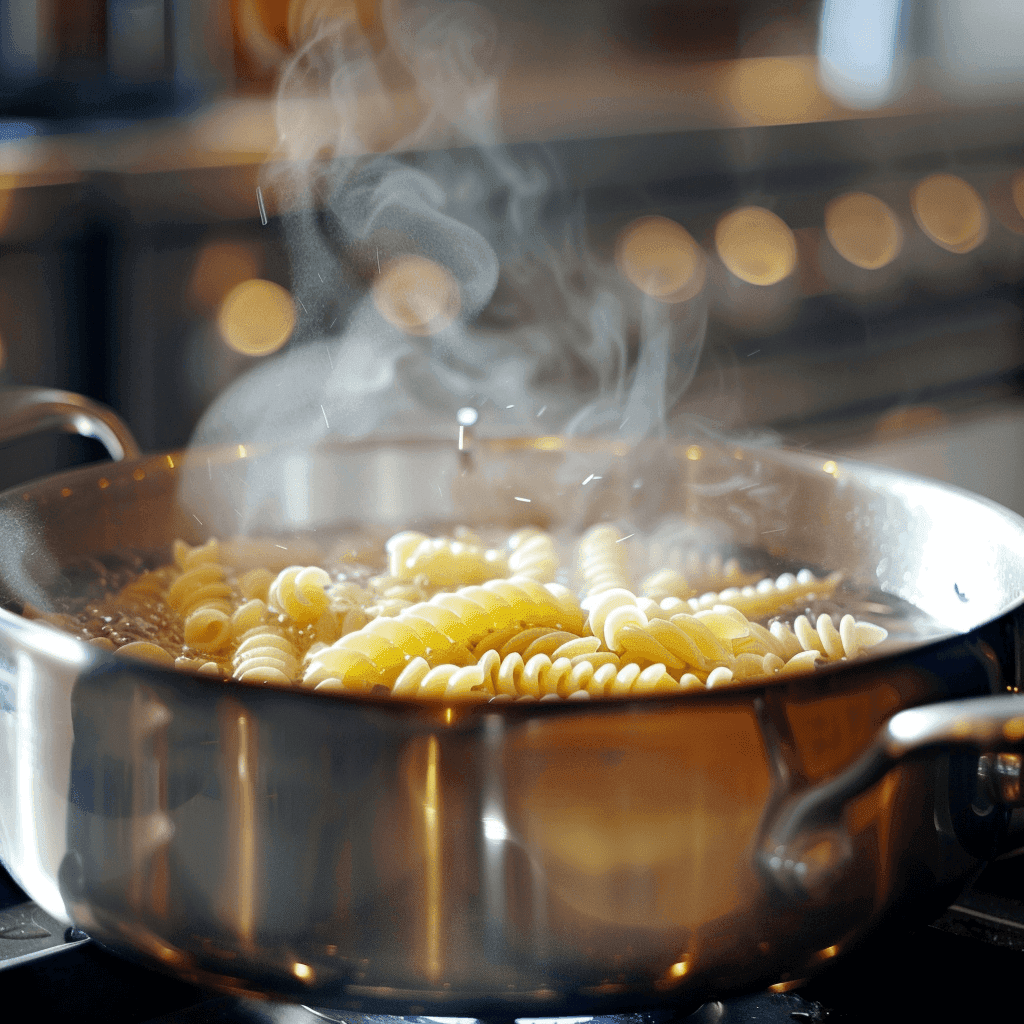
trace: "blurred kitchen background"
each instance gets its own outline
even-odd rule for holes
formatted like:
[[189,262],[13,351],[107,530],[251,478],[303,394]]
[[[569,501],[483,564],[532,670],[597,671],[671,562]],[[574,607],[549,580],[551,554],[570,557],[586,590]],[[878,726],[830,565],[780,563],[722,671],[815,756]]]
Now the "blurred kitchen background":
[[[708,340],[685,409],[732,429],[770,432],[791,445],[870,459],[948,480],[1024,512],[1024,4],[1016,0],[583,0],[488,0],[506,50],[500,98],[503,131],[513,146],[545,142],[584,201],[594,251],[618,259],[625,287],[642,287],[666,302],[708,301]],[[256,192],[277,143],[273,110],[278,71],[314,19],[345,11],[372,37],[381,30],[376,0],[0,0],[0,380],[6,384],[43,384],[80,391],[114,407],[149,451],[183,445],[202,410],[237,374],[304,332],[277,211]],[[13,484],[96,453],[88,441],[42,438],[0,449],[0,484]]]

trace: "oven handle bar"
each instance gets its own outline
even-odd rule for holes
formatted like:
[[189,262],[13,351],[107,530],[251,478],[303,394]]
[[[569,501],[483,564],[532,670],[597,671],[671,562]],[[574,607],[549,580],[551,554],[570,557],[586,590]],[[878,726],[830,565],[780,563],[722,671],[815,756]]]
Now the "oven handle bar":
[[112,410],[81,395],[57,389],[25,386],[0,389],[0,443],[10,442],[33,434],[51,431],[59,431],[96,439],[105,447],[112,460],[116,461],[140,456],[141,451],[128,427]]
[[[853,854],[852,843],[843,818],[851,800],[864,792],[900,764],[941,753],[980,752],[979,774],[993,802],[1007,809],[1024,806],[1022,767],[1024,747],[1024,694],[1001,694],[924,705],[897,713],[885,723],[864,753],[841,773],[791,797],[782,804],[765,831],[758,857],[761,869],[782,893],[798,899],[820,899],[836,885]],[[1008,833],[1002,837],[1003,853],[1024,841],[1024,836]]]

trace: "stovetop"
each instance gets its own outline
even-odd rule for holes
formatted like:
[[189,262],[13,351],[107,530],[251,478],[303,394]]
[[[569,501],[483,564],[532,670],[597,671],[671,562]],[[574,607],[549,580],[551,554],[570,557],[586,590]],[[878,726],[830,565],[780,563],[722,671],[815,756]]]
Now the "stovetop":
[[[664,1010],[593,1019],[598,1024],[788,1024],[896,1024],[962,1022],[976,1024],[1004,1018],[1006,1005],[1019,1005],[1024,969],[1024,855],[991,863],[948,911],[934,923],[873,938],[794,992],[763,992],[707,1004],[689,1015]],[[324,1020],[360,1024],[394,1024],[403,1019],[311,1009],[295,1005],[253,1001],[206,991],[118,959],[79,933],[67,933],[30,902],[0,866],[0,985],[5,1005],[29,1007],[19,1019],[104,1024],[320,1024]],[[403,1018],[410,1024],[473,1024],[460,1018]],[[582,1024],[592,1017],[563,1018],[566,1024]]]

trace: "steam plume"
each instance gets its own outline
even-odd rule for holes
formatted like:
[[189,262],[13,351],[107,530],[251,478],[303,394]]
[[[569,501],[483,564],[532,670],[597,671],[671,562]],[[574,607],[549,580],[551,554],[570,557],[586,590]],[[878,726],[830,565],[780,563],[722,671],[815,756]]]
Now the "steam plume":
[[[308,18],[305,40],[283,74],[278,97],[279,153],[265,174],[264,189],[282,212],[293,269],[293,291],[304,312],[290,346],[238,380],[212,406],[195,433],[196,443],[270,441],[306,447],[328,436],[454,434],[455,410],[469,404],[481,409],[481,431],[493,434],[600,432],[640,438],[664,431],[669,412],[696,372],[706,318],[701,297],[673,305],[648,296],[587,254],[581,209],[545,149],[502,146],[497,127],[498,28],[488,14],[471,4],[386,3],[381,38],[363,32],[354,16],[323,22]],[[429,284],[425,295],[410,300],[399,286],[417,276]]]

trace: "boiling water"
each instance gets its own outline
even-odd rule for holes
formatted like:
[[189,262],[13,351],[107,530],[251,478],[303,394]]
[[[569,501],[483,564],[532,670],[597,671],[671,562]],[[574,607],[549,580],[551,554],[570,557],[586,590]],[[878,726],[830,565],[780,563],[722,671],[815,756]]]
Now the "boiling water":
[[[64,590],[54,597],[58,612],[46,617],[64,629],[86,639],[106,638],[115,648],[143,640],[185,657],[209,660],[210,656],[183,648],[183,620],[158,597],[128,609],[116,597],[124,586],[146,571],[170,565],[169,552],[125,553],[85,561],[66,574]],[[797,565],[775,558],[760,550],[694,544],[692,534],[679,535],[668,526],[650,535],[621,528],[623,552],[636,593],[648,575],[666,568],[681,572],[696,594],[749,584],[808,568],[819,578],[827,575],[831,567]],[[322,537],[236,538],[221,542],[221,557],[228,570],[228,582],[237,587],[239,576],[255,567],[276,572],[290,565],[321,564],[335,580],[368,585],[388,569],[384,545],[390,534],[362,530],[337,532],[326,544]],[[772,615],[755,620],[768,627],[778,619],[790,625],[802,613],[814,623],[820,614],[830,614],[836,624],[846,614],[884,627],[889,637],[862,656],[879,657],[949,636],[953,631],[906,601],[856,581],[842,580],[829,596],[799,599]],[[560,564],[557,580],[580,593],[582,582],[576,566],[578,537],[555,537]],[[286,635],[303,651],[317,640],[312,627],[285,626]],[[510,531],[473,531],[485,547],[504,547]],[[472,539],[467,531],[450,532],[439,529],[435,533]],[[216,658],[224,675],[230,673],[230,661]]]

